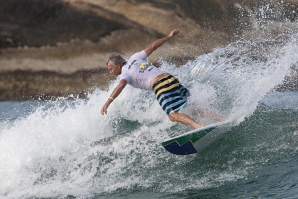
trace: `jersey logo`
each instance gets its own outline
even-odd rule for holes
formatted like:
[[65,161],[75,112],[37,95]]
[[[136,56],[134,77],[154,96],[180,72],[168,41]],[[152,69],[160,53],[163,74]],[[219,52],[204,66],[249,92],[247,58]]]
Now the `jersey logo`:
[[140,73],[144,73],[145,69],[146,70],[150,71],[155,67],[153,66],[152,65],[148,63],[146,64],[143,63],[139,65],[140,69],[139,71]]
[[137,61],[135,60],[129,65],[128,69],[131,69],[131,67],[134,63],[135,62]]

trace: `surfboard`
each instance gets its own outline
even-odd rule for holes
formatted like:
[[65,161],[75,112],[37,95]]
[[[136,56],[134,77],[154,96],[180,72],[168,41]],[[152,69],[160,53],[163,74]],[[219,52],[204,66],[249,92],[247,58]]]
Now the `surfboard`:
[[169,152],[178,155],[187,155],[201,152],[204,149],[210,144],[216,140],[221,138],[224,132],[227,132],[230,127],[228,126],[229,122],[219,122],[221,123],[217,123],[206,126],[202,128],[193,130],[191,131],[167,140],[163,142],[162,141],[162,146]]

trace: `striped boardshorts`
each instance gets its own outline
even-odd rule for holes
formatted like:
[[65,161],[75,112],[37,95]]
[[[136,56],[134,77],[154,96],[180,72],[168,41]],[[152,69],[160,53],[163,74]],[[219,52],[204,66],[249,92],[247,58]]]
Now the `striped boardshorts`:
[[190,96],[189,91],[183,86],[180,83],[174,76],[170,75],[167,76],[163,78],[162,78],[156,82],[153,86],[153,90],[156,96],[158,102],[162,108],[166,113],[169,116],[171,113],[179,111],[181,108],[185,106],[187,101],[187,97]]

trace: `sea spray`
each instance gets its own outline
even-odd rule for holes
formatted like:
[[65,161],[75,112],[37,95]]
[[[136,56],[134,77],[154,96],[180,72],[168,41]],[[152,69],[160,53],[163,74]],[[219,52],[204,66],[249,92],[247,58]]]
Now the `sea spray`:
[[[224,113],[227,118],[231,117],[241,122],[246,117],[252,114],[261,99],[269,92],[273,91],[276,86],[282,84],[285,77],[291,73],[293,67],[298,61],[296,54],[297,50],[297,34],[291,37],[283,44],[274,45],[280,38],[272,39],[270,41],[258,40],[249,41],[243,40],[232,43],[224,48],[217,49],[213,52],[199,57],[192,64],[188,64],[188,68],[191,72],[192,76],[191,78],[195,79],[194,84],[200,83],[210,85],[214,89],[217,94],[215,103],[218,108],[220,104],[224,104],[225,109]],[[268,50],[268,45],[271,45]],[[195,91],[198,93],[201,91]]]

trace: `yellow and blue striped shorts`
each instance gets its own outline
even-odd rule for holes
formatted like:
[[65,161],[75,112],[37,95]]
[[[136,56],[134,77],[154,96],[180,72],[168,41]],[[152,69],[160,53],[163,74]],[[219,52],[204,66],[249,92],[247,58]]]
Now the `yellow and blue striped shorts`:
[[179,111],[180,109],[186,105],[187,101],[187,97],[190,96],[189,91],[183,86],[180,83],[174,76],[170,75],[166,76],[167,77],[162,78],[156,82],[153,86],[153,90],[156,96],[158,102],[162,108],[166,113],[169,116],[171,113]]

